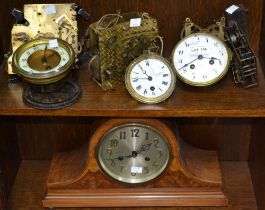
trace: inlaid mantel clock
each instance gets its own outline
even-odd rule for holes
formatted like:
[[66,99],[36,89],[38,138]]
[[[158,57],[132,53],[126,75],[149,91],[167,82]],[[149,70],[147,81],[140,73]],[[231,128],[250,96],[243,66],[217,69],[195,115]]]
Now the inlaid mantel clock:
[[52,160],[51,167],[47,183],[47,193],[43,201],[43,206],[51,209],[57,207],[114,207],[145,206],[222,206],[227,205],[227,199],[222,190],[222,182],[220,168],[216,152],[200,150],[193,147],[185,143],[179,136],[175,125],[169,121],[163,121],[152,119],[109,119],[111,120],[101,121],[96,123],[96,129],[88,144],[81,148],[74,151],[56,154]]

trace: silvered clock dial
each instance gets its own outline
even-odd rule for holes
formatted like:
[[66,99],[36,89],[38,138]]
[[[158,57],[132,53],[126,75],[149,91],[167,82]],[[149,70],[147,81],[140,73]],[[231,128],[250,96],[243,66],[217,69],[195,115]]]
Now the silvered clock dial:
[[167,99],[174,92],[175,85],[176,80],[174,71],[170,64],[167,60],[160,56],[156,54],[149,54],[141,56],[131,63],[128,68],[126,72],[125,79],[127,89],[130,94],[137,100],[144,103],[159,103]]
[[106,174],[112,178],[123,183],[136,184],[145,183],[155,179],[161,175],[166,170],[171,158],[171,148],[165,136],[155,128],[141,123],[127,123],[116,127],[106,132],[101,139],[97,148],[97,157],[99,165]]
[[172,61],[178,77],[184,82],[190,85],[195,86],[208,86],[217,82],[226,74],[230,66],[231,59],[231,55],[230,51],[226,46],[220,39],[215,36],[205,33],[195,33],[186,37],[179,42],[175,48],[172,54]]

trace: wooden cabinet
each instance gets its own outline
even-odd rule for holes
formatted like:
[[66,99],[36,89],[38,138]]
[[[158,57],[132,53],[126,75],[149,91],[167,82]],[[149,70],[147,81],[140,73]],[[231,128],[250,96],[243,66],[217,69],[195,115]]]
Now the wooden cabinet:
[[[30,108],[23,104],[21,97],[23,84],[8,84],[7,80],[5,59],[2,63],[0,70],[0,166],[3,173],[0,182],[0,209],[5,210],[9,208],[13,210],[26,209],[42,210],[41,201],[45,194],[45,187],[50,165],[50,161],[54,152],[71,150],[80,147],[86,143],[93,132],[91,123],[99,119],[132,117],[145,118],[166,118],[177,123],[180,134],[185,141],[198,148],[216,150],[220,157],[225,192],[229,200],[229,207],[213,208],[201,207],[202,210],[214,209],[235,210],[265,210],[265,166],[265,129],[265,82],[263,73],[265,54],[265,29],[263,0],[250,1],[242,0],[241,2],[249,9],[250,43],[259,58],[259,72],[260,86],[245,90],[235,85],[231,75],[227,75],[222,81],[212,87],[199,89],[187,86],[178,81],[176,89],[171,98],[165,102],[157,105],[147,105],[141,104],[132,99],[125,89],[107,93],[103,92],[92,80],[88,74],[87,65],[83,66],[78,73],[83,95],[78,103],[68,108],[54,111],[43,111]],[[91,13],[93,21],[105,14],[115,13],[118,8],[124,11],[146,11],[158,19],[161,34],[164,38],[165,51],[164,56],[169,57],[174,46],[178,41],[184,18],[190,16],[198,25],[205,26],[211,24],[213,19],[219,18],[226,7],[233,3],[240,3],[240,1],[222,0],[192,0],[188,1],[180,0],[89,0],[85,1],[81,0],[77,2]],[[13,7],[21,8],[24,3],[38,3],[38,1],[10,1],[4,0],[0,9],[0,56],[9,51],[10,33],[13,21],[10,12]],[[80,31],[81,35],[88,25],[81,21]],[[70,1],[54,1],[48,0],[47,2],[72,2]],[[174,207],[164,209],[185,209],[180,207]],[[184,208],[191,210],[199,208]],[[2,207],[5,203],[9,207]]]

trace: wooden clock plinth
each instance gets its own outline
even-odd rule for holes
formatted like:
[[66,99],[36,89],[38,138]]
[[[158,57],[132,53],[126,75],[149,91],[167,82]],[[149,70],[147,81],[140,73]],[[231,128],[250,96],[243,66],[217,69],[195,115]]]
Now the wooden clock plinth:
[[[47,184],[47,194],[43,201],[43,206],[48,208],[63,207],[117,207],[140,206],[223,206],[227,205],[228,201],[222,190],[222,182],[220,168],[216,152],[200,150],[190,146],[184,142],[163,123],[157,120],[139,119],[116,119],[108,121],[98,128],[91,140],[89,146],[85,146],[75,151],[56,154],[52,160],[50,172]],[[162,176],[155,180],[146,184],[140,185],[133,185],[123,184],[113,180],[106,176],[101,170],[95,157],[94,152],[97,144],[104,133],[111,128],[121,124],[130,121],[144,123],[162,130],[172,148],[172,159],[169,167]]]

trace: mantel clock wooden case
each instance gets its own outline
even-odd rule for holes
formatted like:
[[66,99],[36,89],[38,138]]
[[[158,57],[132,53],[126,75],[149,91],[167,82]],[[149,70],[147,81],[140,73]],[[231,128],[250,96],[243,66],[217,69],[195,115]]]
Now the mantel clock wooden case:
[[48,208],[63,207],[97,207],[160,206],[222,206],[227,205],[227,199],[222,190],[222,182],[219,164],[216,152],[200,150],[192,147],[184,142],[179,136],[175,125],[169,121],[161,121],[153,119],[112,119],[110,120],[97,122],[96,131],[92,136],[88,145],[74,151],[56,154],[53,158],[47,183],[47,194],[43,201],[43,206]]

